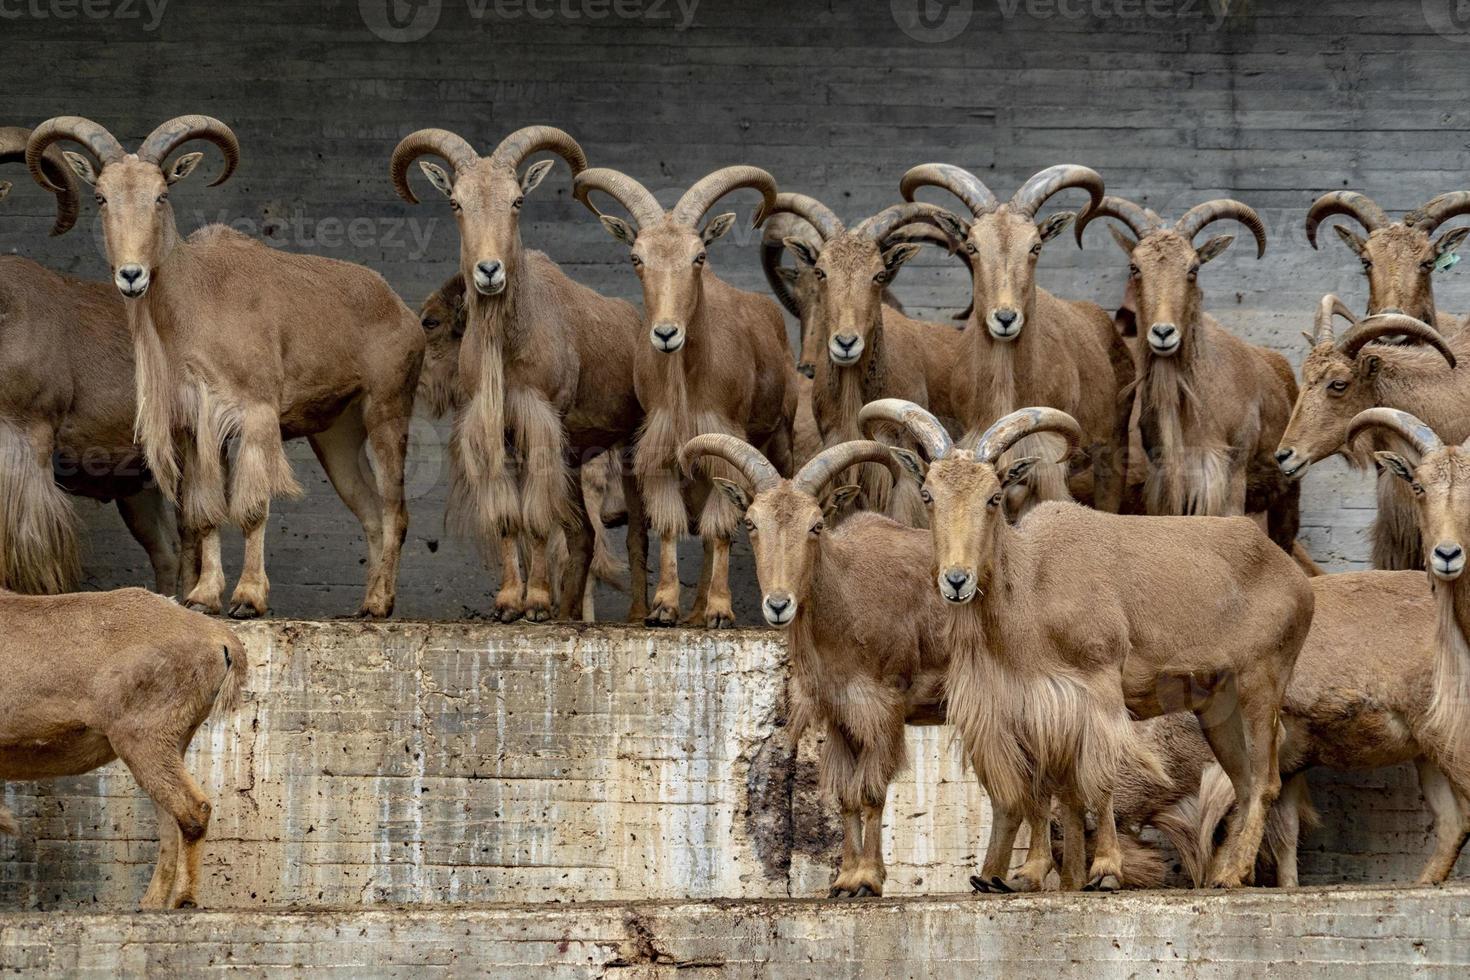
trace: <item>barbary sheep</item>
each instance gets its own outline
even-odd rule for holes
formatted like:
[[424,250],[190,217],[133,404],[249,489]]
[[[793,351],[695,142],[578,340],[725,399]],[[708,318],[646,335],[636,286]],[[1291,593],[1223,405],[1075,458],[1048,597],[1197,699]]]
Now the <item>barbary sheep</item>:
[[[0,672],[7,680],[0,688],[0,780],[38,780],[80,775],[120,758],[156,806],[160,839],[158,863],[141,903],[144,908],[194,907],[203,847],[212,809],[210,802],[186,770],[184,756],[196,730],[209,717],[234,711],[248,671],[244,647],[228,628],[156,594],[135,588],[104,592],[27,597],[0,590],[0,630],[6,641],[0,652]],[[19,833],[13,814],[0,805],[0,832]]]
[[246,537],[244,568],[229,605],[232,617],[252,617],[267,613],[269,586],[265,568],[265,529],[272,497],[300,495],[282,440],[306,436],[338,494],[361,523],[368,548],[368,581],[359,614],[376,617],[391,615],[407,518],[403,481],[410,418],[424,342],[415,316],[377,273],[347,262],[282,252],[223,225],[209,225],[181,239],[168,189],[194,171],[204,154],[187,153],[168,163],[175,150],[197,139],[219,147],[226,163],[214,186],[229,178],[239,162],[239,141],[225,124],[208,116],[186,115],[162,123],[129,155],[112,134],[92,120],[64,115],[44,122],[31,134],[25,155],[33,176],[43,187],[56,188],[41,166],[47,148],[61,141],[74,141],[88,152],[65,154],[75,173],[95,188],[108,261],[123,299],[136,357],[137,438],[166,498],[181,503],[184,525],[201,540],[199,577],[185,602],[205,612],[219,612],[225,580],[216,529],[228,522],[240,526]]
[[[716,202],[736,189],[753,188],[763,196],[754,222],[757,226],[774,205],[778,190],[771,175],[755,167],[733,166],[714,171],[691,186],[667,213],[644,186],[621,172],[597,167],[577,174],[574,193],[613,237],[629,247],[632,267],[642,286],[647,341],[635,343],[634,385],[646,419],[637,441],[634,464],[647,515],[660,540],[660,570],[648,625],[670,626],[679,620],[678,540],[689,530],[691,513],[697,513],[704,554],[700,586],[689,620],[714,628],[730,627],[734,621],[729,585],[729,549],[740,515],[723,493],[711,493],[708,480],[695,481],[686,500],[677,462],[677,451],[693,436],[710,432],[735,435],[762,449],[781,473],[791,472],[797,385],[783,316],[769,298],[730,287],[707,266],[707,247],[729,231],[737,218],[732,212],[717,215],[701,230],[697,224]],[[604,192],[626,209],[636,224],[600,212],[590,200],[593,192]],[[721,464],[713,463],[716,476],[724,476]]]

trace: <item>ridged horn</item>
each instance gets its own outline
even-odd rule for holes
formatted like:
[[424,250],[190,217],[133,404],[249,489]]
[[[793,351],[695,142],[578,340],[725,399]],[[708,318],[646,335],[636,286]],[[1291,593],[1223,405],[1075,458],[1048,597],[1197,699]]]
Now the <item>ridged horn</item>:
[[1419,208],[1404,216],[1404,223],[1428,234],[1433,232],[1438,226],[1454,217],[1470,212],[1470,191],[1455,191],[1438,195]]
[[[53,145],[45,150],[41,157],[42,170],[50,183],[62,189],[53,192],[56,198],[57,214],[50,235],[55,236],[62,234],[75,225],[80,213],[80,188],[78,179],[64,158],[59,148]],[[25,162],[27,144],[31,131],[20,127],[2,127],[0,131],[0,164]]]
[[1443,442],[1431,427],[1410,413],[1386,407],[1376,407],[1365,410],[1354,417],[1348,425],[1346,440],[1346,445],[1351,447],[1363,432],[1371,428],[1383,428],[1397,434],[1414,447],[1421,457],[1443,448]]
[[1195,205],[1175,222],[1173,230],[1191,244],[1200,231],[1213,222],[1229,219],[1237,221],[1250,230],[1257,244],[1257,259],[1261,258],[1266,250],[1267,236],[1264,223],[1256,211],[1242,202],[1233,199],[1219,198]]
[[891,233],[900,227],[915,222],[934,224],[936,214],[943,213],[945,209],[923,202],[908,202],[891,206],[863,220],[853,230],[855,235],[880,243],[885,243]]
[[213,144],[221,151],[224,159],[224,169],[209,186],[219,186],[232,175],[240,161],[240,147],[237,137],[227,125],[216,118],[204,115],[192,114],[176,117],[161,124],[140,144],[137,154],[140,160],[162,167],[170,155],[186,143],[196,140],[203,140]]
[[907,432],[916,442],[928,461],[933,461],[947,456],[953,448],[953,442],[945,428],[933,414],[911,401],[894,398],[884,398],[868,403],[860,410],[859,421],[864,433],[871,437],[880,425],[887,424],[895,426]]
[[750,482],[754,493],[759,494],[780,482],[781,476],[774,466],[753,446],[731,435],[720,433],[706,433],[694,437],[684,444],[678,453],[680,468],[688,474],[690,464],[701,456],[714,456],[730,464]]
[[819,499],[830,483],[851,467],[863,463],[875,463],[886,466],[889,470],[895,483],[902,478],[902,470],[891,452],[892,447],[879,442],[866,440],[854,440],[830,447],[817,454],[800,469],[792,480],[792,488]]
[[1082,436],[1080,426],[1072,416],[1058,409],[1046,407],[1028,407],[1012,412],[993,423],[982,435],[975,450],[977,460],[992,465],[1017,442],[1029,435],[1048,432],[1060,434],[1067,439],[1069,450],[1079,446]]
[[815,228],[824,242],[843,234],[845,227],[843,223],[832,210],[815,198],[799,193],[782,192],[777,194],[768,214],[788,213],[799,217]]
[[1316,234],[1323,220],[1335,215],[1344,215],[1352,218],[1370,233],[1390,223],[1388,216],[1378,204],[1366,195],[1353,191],[1333,191],[1320,196],[1311,206],[1305,220],[1305,229],[1308,242],[1315,250],[1318,246]]
[[1456,365],[1456,357],[1438,331],[1421,320],[1402,314],[1379,314],[1362,319],[1350,328],[1337,343],[1337,347],[1350,358],[1355,358],[1364,345],[1387,336],[1407,336],[1435,349],[1443,356],[1452,370]]
[[489,157],[493,165],[506,167],[517,174],[523,162],[532,154],[543,151],[552,151],[566,161],[574,176],[587,168],[587,159],[583,150],[574,138],[564,131],[553,126],[537,125],[522,128],[505,137]]
[[1049,198],[1064,189],[1077,188],[1086,190],[1090,196],[1089,205],[1082,211],[1084,215],[1097,207],[1105,195],[1103,179],[1096,171],[1084,166],[1073,164],[1062,164],[1049,167],[1035,174],[1022,185],[1013,196],[1010,202],[1011,208],[1029,217],[1033,217]]
[[1092,221],[1101,218],[1113,218],[1122,222],[1133,232],[1135,238],[1140,239],[1161,227],[1161,222],[1153,212],[1127,199],[1115,196],[1105,196],[1095,206],[1078,216],[1074,223],[1074,234],[1078,247],[1082,246],[1084,230]]
[[664,210],[647,188],[631,177],[619,171],[608,168],[591,168],[581,172],[574,177],[573,196],[592,212],[600,216],[602,212],[591,202],[590,195],[597,190],[609,195],[626,209],[640,227],[658,222],[664,215]]
[[753,166],[737,165],[721,168],[700,179],[683,194],[672,210],[671,215],[674,221],[694,227],[715,203],[728,194],[738,189],[749,188],[758,190],[762,195],[762,201],[755,214],[752,224],[759,227],[774,205],[778,191],[774,177],[765,170]]
[[1314,345],[1335,342],[1335,337],[1332,324],[1334,316],[1340,316],[1347,320],[1349,324],[1356,324],[1359,317],[1334,294],[1325,294],[1320,301],[1314,325],[1313,338]]
[[411,133],[402,139],[393,152],[390,164],[390,177],[399,196],[409,203],[415,204],[419,202],[408,182],[407,177],[410,166],[419,158],[426,155],[437,156],[450,164],[451,168],[457,172],[478,162],[479,156],[467,140],[448,130],[436,128],[426,128]]
[[918,188],[926,186],[938,187],[949,192],[961,200],[975,217],[993,211],[999,204],[998,199],[978,177],[961,167],[944,163],[928,163],[913,167],[902,176],[900,183],[900,191],[905,201],[915,201],[914,194]]
[[64,188],[51,183],[45,173],[42,163],[47,149],[59,141],[71,141],[80,145],[93,157],[99,171],[107,165],[123,157],[126,151],[110,132],[100,125],[83,117],[61,116],[43,122],[30,134],[25,153],[26,163],[34,179],[43,187],[53,193],[61,192]]

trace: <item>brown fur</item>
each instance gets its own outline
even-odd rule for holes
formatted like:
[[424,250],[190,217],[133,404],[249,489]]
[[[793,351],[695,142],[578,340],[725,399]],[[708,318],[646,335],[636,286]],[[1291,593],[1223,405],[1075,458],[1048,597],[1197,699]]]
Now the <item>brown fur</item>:
[[[201,854],[212,806],[184,768],[184,754],[197,728],[213,713],[226,714],[235,710],[248,669],[243,644],[225,627],[140,588],[35,598],[0,591],[0,626],[6,638],[0,669],[8,680],[0,697],[0,779],[31,780],[80,775],[121,757],[159,812],[160,846],[158,865],[142,904],[150,909],[194,906]],[[14,819],[0,806],[0,829],[15,831]]]

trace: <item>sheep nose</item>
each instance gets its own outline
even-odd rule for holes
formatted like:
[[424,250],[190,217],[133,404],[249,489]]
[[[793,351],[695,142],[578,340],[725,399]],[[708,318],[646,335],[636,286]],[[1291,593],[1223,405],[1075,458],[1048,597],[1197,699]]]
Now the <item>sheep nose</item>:
[[950,585],[955,593],[959,593],[967,584],[970,578],[969,573],[963,569],[951,568],[944,573],[944,577],[947,584]]
[[795,613],[795,604],[794,599],[789,592],[777,591],[766,595],[763,600],[763,615],[769,624],[775,626],[783,626],[790,622]]
[[1151,328],[1151,334],[1162,343],[1170,343],[1177,333],[1177,329],[1175,325],[1171,323],[1156,323]]
[[1294,447],[1285,447],[1277,450],[1274,455],[1275,460],[1280,464],[1284,463],[1294,455]]
[[845,350],[851,350],[857,343],[859,339],[856,335],[838,335],[834,337],[834,342]]
[[1463,557],[1463,550],[1460,545],[1453,543],[1442,543],[1436,545],[1433,550],[1434,555],[1447,565],[1452,564]]
[[768,608],[774,613],[778,615],[783,612],[790,606],[790,598],[782,594],[772,594],[767,597],[765,601]]
[[135,265],[132,264],[123,266],[118,269],[118,275],[125,281],[130,284],[134,283],[144,275],[144,269],[139,265]]
[[653,331],[654,335],[661,341],[667,342],[677,335],[678,329],[676,325],[665,323],[655,324]]
[[1018,313],[1011,309],[999,309],[995,311],[994,318],[999,325],[1005,328],[1009,327],[1018,319]]
[[502,264],[497,260],[488,260],[477,263],[476,267],[476,271],[487,280],[493,280],[502,269]]

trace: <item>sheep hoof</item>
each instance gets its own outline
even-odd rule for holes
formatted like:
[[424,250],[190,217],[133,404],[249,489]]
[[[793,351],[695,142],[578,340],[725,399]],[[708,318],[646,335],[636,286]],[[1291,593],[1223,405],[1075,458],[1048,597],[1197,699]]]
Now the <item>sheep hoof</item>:
[[187,602],[186,606],[189,610],[212,616],[217,614],[221,611],[218,605],[194,601],[195,602]]
[[828,898],[843,898],[848,897],[849,893],[844,889],[834,885],[829,890]]
[[856,898],[873,897],[877,895],[867,884],[862,884],[852,896]]
[[678,620],[678,609],[667,605],[658,605],[644,621],[646,626],[655,627],[671,627],[676,625]]
[[242,620],[259,618],[263,613],[252,600],[233,603],[229,610],[229,616],[233,619]]
[[1120,889],[1121,885],[1117,876],[1110,873],[1097,876],[1088,881],[1082,890],[1087,891],[1112,892]]
[[520,609],[510,606],[497,605],[494,610],[493,615],[494,620],[506,624],[514,622],[520,619],[522,614]]
[[984,879],[979,875],[971,875],[969,880],[973,890],[978,893],[984,893],[989,894],[992,890],[989,882]]
[[192,898],[182,898],[174,904],[174,908],[179,909],[197,909],[198,907],[197,902]]
[[547,622],[552,618],[551,611],[547,608],[539,606],[531,606],[526,609],[524,616],[528,622],[539,623]]
[[721,629],[732,628],[734,625],[733,613],[721,612],[717,612],[707,616],[705,622],[706,629]]

